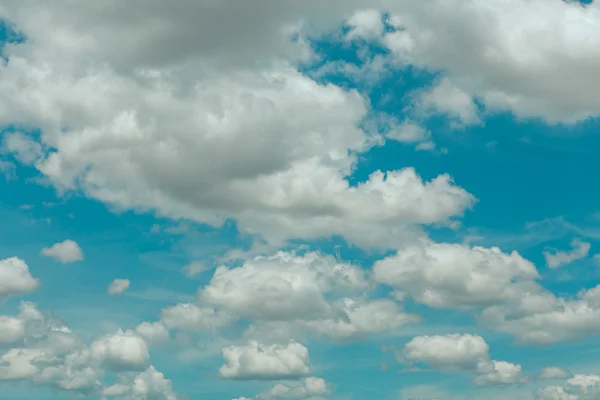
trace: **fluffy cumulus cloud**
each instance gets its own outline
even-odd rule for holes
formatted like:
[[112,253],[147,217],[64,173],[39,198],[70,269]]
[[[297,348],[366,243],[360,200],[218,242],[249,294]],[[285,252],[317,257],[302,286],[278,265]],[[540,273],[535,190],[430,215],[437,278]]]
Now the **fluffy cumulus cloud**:
[[332,304],[337,314],[326,318],[300,319],[285,321],[274,321],[256,320],[245,332],[245,337],[252,339],[268,338],[272,340],[282,340],[309,336],[326,337],[338,342],[344,342],[362,339],[387,332],[391,332],[406,325],[420,322],[421,318],[414,314],[407,313],[398,302],[388,299],[369,300],[345,298]]
[[375,280],[410,296],[417,301],[433,308],[466,310],[474,314],[478,321],[489,328],[514,335],[522,343],[546,344],[580,337],[590,334],[600,334],[599,316],[600,312],[600,285],[580,291],[576,296],[558,296],[538,283],[539,275],[534,265],[516,252],[506,253],[497,248],[472,247],[468,245],[422,241],[419,245],[405,246],[394,255],[376,262],[373,268]]
[[[87,345],[61,321],[37,309],[35,304],[21,301],[19,314],[15,316],[0,315],[0,381],[27,381],[39,386],[46,386],[63,391],[66,395],[81,397],[102,395],[103,399],[114,398],[121,400],[173,400],[177,398],[172,388],[171,382],[149,364],[148,346],[141,336],[157,339],[160,330],[156,326],[143,324],[138,327],[139,336],[133,332],[120,330],[113,334],[99,338]],[[120,383],[107,386],[102,383],[106,370],[115,373]]]
[[90,347],[91,356],[101,364],[110,369],[116,371],[139,371],[149,366],[149,352],[147,343],[139,336],[133,332],[120,330],[114,334],[108,335],[93,342]]
[[[119,208],[151,209],[169,217],[185,217],[211,224],[218,224],[233,216],[243,230],[261,235],[272,244],[291,238],[312,238],[338,234],[364,246],[391,247],[406,230],[397,228],[418,224],[443,223],[461,214],[473,204],[474,198],[444,174],[425,183],[413,169],[373,173],[366,181],[352,187],[345,179],[356,164],[356,155],[379,141],[359,127],[368,111],[368,102],[355,91],[318,83],[297,71],[283,49],[304,46],[298,40],[288,40],[311,9],[319,7],[325,27],[340,25],[353,5],[340,2],[327,11],[316,4],[277,7],[255,6],[269,12],[262,15],[255,34],[246,37],[254,44],[276,53],[253,53],[253,62],[238,57],[247,52],[233,51],[220,41],[235,37],[229,30],[209,35],[219,39],[203,48],[190,38],[205,37],[201,21],[185,22],[184,15],[229,15],[227,3],[210,9],[187,2],[176,12],[155,3],[141,6],[146,17],[160,19],[159,31],[139,22],[142,15],[132,3],[117,9],[79,6],[77,20],[59,11],[60,4],[35,5],[35,13],[29,11],[33,3],[11,3],[2,10],[28,40],[5,48],[9,61],[3,68],[2,92],[9,93],[0,122],[38,126],[43,132],[36,140],[19,133],[7,136],[6,145],[22,162],[34,164],[60,190],[80,188],[88,195]],[[47,40],[45,29],[62,25],[63,42]],[[356,28],[364,32],[364,22],[376,14],[357,15]],[[118,56],[111,50],[116,42],[128,56]],[[129,12],[136,16],[132,23],[122,24],[121,19]],[[224,69],[219,61],[236,59],[236,64]],[[260,68],[250,68],[260,56],[266,57]],[[161,35],[160,45],[148,38]],[[94,60],[104,67],[88,68]],[[30,89],[21,90],[20,82]],[[181,40],[189,35],[190,43]]]
[[407,324],[420,321],[418,316],[404,312],[402,304],[395,300],[384,298],[369,298],[374,286],[364,270],[359,266],[338,261],[335,257],[314,252],[299,253],[291,252],[279,252],[270,256],[258,256],[235,267],[219,266],[208,283],[199,289],[197,304],[183,303],[165,308],[161,313],[161,320],[167,328],[193,332],[220,329],[238,321],[252,321],[245,333],[246,338],[259,340],[266,337],[278,340],[290,340],[306,334],[329,337],[340,340],[355,339],[392,330]]
[[[61,321],[46,313],[41,312],[34,303],[21,301],[18,315],[0,315],[0,381],[13,381],[26,380],[37,385],[43,385],[84,395],[94,392],[100,385],[101,372],[90,363],[88,354],[81,351],[81,339],[76,335]],[[3,279],[3,296],[24,294],[36,288],[39,282],[30,275],[26,263],[16,257],[0,262],[0,275]]]
[[600,335],[600,325],[598,321],[600,314],[600,285],[587,290],[582,290],[575,296],[564,297],[556,296],[551,292],[540,287],[531,289],[531,291],[524,293],[515,301],[505,304],[499,304],[488,307],[480,315],[481,322],[494,329],[514,335],[523,343],[547,344],[565,340],[570,340],[588,335]]
[[165,342],[169,339],[170,335],[168,330],[162,322],[158,321],[156,322],[143,322],[136,327],[135,332],[141,337],[148,343],[160,343]]
[[219,267],[215,272],[209,284],[202,288],[200,295],[201,300],[232,312],[246,318],[268,320],[311,319],[331,315],[332,309],[327,297],[332,294],[339,295],[368,289],[369,284],[361,267],[338,262],[334,257],[321,255],[316,253],[309,253],[299,256],[292,253],[281,252],[269,257],[259,257],[236,268]]
[[138,374],[128,381],[124,379],[119,383],[106,387],[102,391],[102,400],[112,399],[114,398],[122,400],[177,400],[178,398],[172,387],[172,383],[169,379],[165,378],[164,374],[158,371],[151,365],[148,369]]
[[[13,179],[22,164],[32,167],[61,194],[75,192],[103,202],[113,210],[150,211],[160,216],[218,226],[232,218],[241,232],[265,244],[271,256],[249,257],[218,267],[198,291],[198,299],[164,307],[158,318],[84,341],[60,321],[25,301],[14,315],[0,315],[0,380],[21,380],[66,391],[71,395],[134,400],[177,400],[171,381],[151,364],[149,347],[175,338],[183,343],[227,328],[240,336],[220,350],[224,361],[218,376],[232,380],[282,380],[253,399],[310,399],[330,396],[330,384],[312,375],[307,344],[318,335],[337,340],[359,339],[399,329],[421,319],[405,310],[402,297],[426,307],[470,313],[482,326],[512,335],[522,343],[546,344],[600,333],[600,286],[589,287],[570,297],[559,296],[541,286],[535,265],[517,253],[489,247],[434,242],[426,238],[427,225],[452,227],[478,200],[443,170],[425,179],[411,166],[389,171],[373,170],[358,181],[350,178],[364,153],[388,140],[411,144],[418,150],[436,150],[433,134],[426,128],[428,118],[442,114],[457,128],[484,123],[487,115],[507,111],[520,118],[538,118],[550,123],[574,123],[600,115],[598,91],[600,5],[556,0],[444,0],[370,1],[347,0],[290,2],[180,1],[174,6],[159,0],[76,2],[64,0],[2,0],[0,18],[21,34],[23,41],[5,44],[0,71],[0,125],[12,127],[2,134],[0,172]],[[372,82],[385,67],[427,70],[437,76],[429,85],[409,94],[405,115],[379,117],[364,92],[322,81],[301,71],[317,59],[310,39],[334,32],[330,37],[367,51],[370,43],[377,43],[383,52],[358,51]],[[491,359],[489,346],[480,335],[454,334],[414,337],[396,355],[406,365],[470,374],[476,386],[509,386],[528,382],[519,364]],[[396,251],[375,263],[371,270],[320,253],[281,251],[294,239],[311,240],[339,236],[363,249]],[[548,367],[537,378],[567,381],[540,389],[534,394],[538,400],[589,400],[599,398],[600,378]],[[0,259],[0,300],[32,292],[40,285],[20,258]],[[590,243],[574,240],[570,251],[545,252],[547,266],[554,269],[589,255]],[[75,241],[67,240],[43,249],[41,254],[66,264],[84,259],[83,251]],[[197,260],[182,269],[189,278],[206,272],[209,265]],[[110,295],[124,294],[131,282],[118,278],[106,289]],[[395,296],[381,296],[390,288]]]
[[255,380],[296,379],[310,374],[309,357],[308,349],[299,343],[291,342],[285,345],[264,345],[252,340],[246,346],[229,346],[222,349],[222,353],[225,363],[219,370],[219,375],[224,379]]
[[[23,34],[25,41],[4,48],[9,61],[2,67],[2,123],[42,129],[39,137],[7,135],[5,146],[23,162],[33,164],[59,189],[82,189],[86,194],[119,208],[152,209],[163,215],[190,218],[215,225],[232,216],[244,231],[260,234],[273,244],[291,238],[310,238],[339,234],[363,246],[390,246],[396,243],[404,225],[446,222],[472,205],[474,198],[445,175],[424,183],[413,169],[374,173],[367,181],[352,187],[344,178],[356,164],[356,155],[378,141],[358,127],[368,111],[367,101],[354,91],[319,83],[298,72],[294,63],[312,56],[304,36],[348,24],[350,38],[378,37],[398,61],[441,72],[444,78],[418,98],[425,109],[434,108],[469,124],[479,120],[472,98],[476,97],[490,110],[510,110],[521,116],[540,116],[552,121],[574,121],[597,114],[600,109],[592,82],[598,61],[592,56],[597,45],[590,37],[600,13],[596,3],[584,7],[568,2],[527,1],[460,2],[376,1],[365,11],[359,1],[336,1],[326,6],[314,1],[274,7],[266,2],[236,10],[237,15],[257,15],[255,22],[236,24],[229,11],[234,3],[224,2],[215,7],[186,2],[173,9],[158,3],[129,2],[126,7],[82,5],[63,13],[64,1],[13,1],[3,3],[1,14]],[[49,40],[55,26],[61,26],[60,40]],[[381,22],[382,12],[387,12],[388,29]],[[226,25],[211,22],[227,19]],[[188,15],[202,15],[198,21]],[[124,51],[113,52],[116,45]]]
[[122,294],[129,289],[130,285],[130,281],[127,279],[119,279],[119,278],[112,281],[107,290],[109,295],[113,296]]
[[406,344],[402,350],[398,352],[397,357],[400,361],[408,365],[417,364],[422,364],[445,371],[455,372],[460,371],[467,371],[473,373],[473,383],[479,386],[504,386],[525,383],[528,379],[523,375],[521,366],[504,361],[489,360],[489,346],[482,337],[468,334],[452,334],[444,336],[426,336],[416,337]]
[[37,385],[42,385],[62,390],[79,395],[89,395],[95,393],[101,386],[102,371],[92,359],[89,352],[82,345],[81,338],[74,334],[65,324],[53,317],[38,310],[34,303],[22,302],[20,306],[20,312],[18,316],[1,316],[0,320],[12,319],[7,330],[3,330],[1,348],[9,347],[0,356],[0,380],[26,380]]
[[444,370],[468,370],[476,368],[480,360],[488,358],[489,346],[482,337],[473,335],[467,335],[453,334],[445,336],[423,336],[414,338],[404,346],[400,359],[412,363],[416,362],[428,365],[432,367]]
[[550,122],[573,122],[599,115],[600,104],[594,94],[597,88],[588,84],[600,62],[595,50],[597,43],[595,34],[600,16],[600,7],[594,2],[583,7],[576,1],[553,1],[535,0],[526,2],[497,0],[487,2],[454,0],[448,1],[439,0],[431,3],[409,1],[396,6],[389,21],[397,30],[384,33],[381,40],[392,52],[399,62],[439,71],[445,78],[440,84],[422,95],[423,102],[445,113],[452,113],[466,123],[478,122],[477,112],[472,99],[477,98],[485,107],[487,112],[510,111],[521,117],[541,117]]
[[545,251],[544,254],[546,262],[549,268],[554,269],[558,268],[577,260],[587,257],[591,248],[591,244],[575,238],[571,243],[572,250],[568,251]]
[[41,254],[59,261],[63,263],[70,263],[83,260],[84,256],[83,252],[79,246],[75,241],[69,239],[62,242],[55,243],[55,244],[49,247],[42,249]]
[[[116,397],[121,400],[173,400],[177,398],[172,388],[171,382],[149,365],[149,354],[148,343],[154,343],[167,338],[169,333],[157,323],[141,323],[135,332],[119,330],[115,333],[98,338],[86,345],[81,336],[75,334],[63,322],[49,314],[39,310],[34,303],[21,301],[18,315],[0,315],[0,381],[27,381],[38,386],[45,386],[62,391],[68,396],[87,397],[101,394],[106,398]],[[108,370],[119,378],[119,384],[108,386],[103,385],[103,378]]]
[[233,400],[274,400],[295,399],[299,400],[304,399],[309,399],[322,398],[328,396],[331,392],[330,386],[324,379],[316,377],[308,377],[295,384],[290,384],[278,383],[267,390],[251,398],[241,397]]
[[13,256],[12,258],[0,260],[0,299],[6,298],[12,296],[25,294],[33,291],[39,286],[40,282],[31,275],[28,265],[22,260]]
[[535,400],[590,400],[598,398],[600,395],[600,376],[594,375],[576,375],[569,379],[561,386],[550,386],[539,389],[535,392]]
[[395,288],[408,294],[416,300],[431,307],[440,308],[466,308],[489,305],[514,298],[528,289],[539,276],[535,266],[516,252],[508,254],[497,248],[472,247],[460,244],[437,243],[429,241],[425,241],[409,246],[405,246],[394,255],[379,261],[373,267],[375,280]]

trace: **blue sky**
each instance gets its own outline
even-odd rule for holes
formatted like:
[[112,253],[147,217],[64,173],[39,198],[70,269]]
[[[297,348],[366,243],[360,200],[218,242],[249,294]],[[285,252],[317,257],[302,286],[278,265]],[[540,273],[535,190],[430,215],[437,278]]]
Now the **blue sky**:
[[[600,178],[600,142],[595,77],[600,9],[594,2],[492,1],[485,7],[474,1],[395,4],[387,1],[275,6],[262,1],[255,9],[230,2],[212,6],[202,2],[165,9],[157,2],[134,2],[120,9],[53,2],[40,6],[31,1],[0,3],[0,37],[6,62],[0,69],[0,326],[0,399],[61,399],[80,396],[98,400],[255,399],[420,399],[471,399],[586,400],[600,397],[598,298],[600,219],[595,181]],[[19,309],[33,302],[40,314],[19,314]]]

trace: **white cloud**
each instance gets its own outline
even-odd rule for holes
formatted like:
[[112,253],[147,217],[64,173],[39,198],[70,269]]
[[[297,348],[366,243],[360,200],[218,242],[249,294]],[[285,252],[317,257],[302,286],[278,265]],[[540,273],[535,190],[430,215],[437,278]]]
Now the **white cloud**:
[[471,370],[475,369],[480,361],[488,358],[489,346],[482,337],[474,335],[468,335],[453,334],[445,336],[422,336],[414,338],[405,345],[399,359],[403,361],[423,363],[435,368],[452,371],[459,370]]
[[526,378],[522,373],[522,366],[504,361],[489,360],[489,347],[482,337],[474,335],[451,334],[444,336],[425,336],[417,337],[408,342],[397,355],[399,361],[410,364],[415,363],[421,363],[440,370],[453,372],[460,371],[467,371],[473,373],[473,383],[479,386],[503,386],[519,384],[527,382]]
[[435,144],[431,140],[431,132],[420,125],[410,120],[406,120],[401,123],[397,123],[393,120],[389,121],[385,121],[385,131],[384,135],[387,139],[409,144],[417,144],[416,150],[432,150],[435,148]]
[[0,355],[0,379],[9,380],[18,380],[25,379],[37,385],[44,385],[70,392],[75,395],[91,395],[98,388],[102,372],[94,363],[86,349],[82,348],[80,338],[74,334],[60,321],[38,310],[34,304],[26,302],[21,302],[19,315],[15,317],[1,316],[2,321],[12,317],[13,328],[11,332],[3,332],[2,336],[4,343],[12,346],[4,354]]
[[384,332],[389,332],[399,328],[407,324],[420,322],[420,317],[413,314],[406,313],[400,305],[395,301],[387,299],[379,299],[363,301],[359,301],[346,298],[342,300],[337,309],[341,317],[321,320],[307,321],[306,328],[310,329],[318,334],[330,336],[335,339],[362,339],[368,336]]
[[164,374],[156,370],[154,366],[150,366],[148,369],[136,375],[129,381],[125,378],[121,379],[120,383],[114,384],[103,389],[102,394],[105,398],[117,397],[121,400],[175,400],[178,398],[172,387],[172,383],[169,379],[165,378]]
[[385,34],[384,41],[403,64],[408,63],[442,73],[463,95],[442,103],[442,112],[454,107],[473,115],[468,99],[475,97],[487,107],[488,111],[504,110],[513,112],[520,117],[541,117],[550,122],[573,122],[583,120],[600,112],[600,102],[594,94],[599,89],[590,83],[600,62],[594,50],[598,44],[597,36],[600,7],[594,2],[583,7],[577,2],[535,0],[526,2],[497,0],[482,2],[471,0],[438,0],[431,2],[408,1],[395,5],[390,21],[404,30]]
[[151,344],[155,343],[159,343],[166,342],[169,338],[169,331],[162,322],[159,321],[155,322],[143,322],[136,327],[135,332],[147,342]]
[[187,276],[189,277],[193,277],[202,273],[210,269],[210,266],[205,263],[201,261],[195,260],[186,265],[182,268],[182,272]]
[[[379,141],[358,127],[369,112],[368,101],[355,91],[318,83],[297,71],[294,64],[298,50],[306,49],[301,40],[290,41],[295,26],[303,26],[304,16],[312,16],[309,26],[340,26],[347,15],[353,15],[359,2],[338,1],[325,7],[313,1],[296,5],[288,4],[273,8],[263,4],[247,10],[249,16],[261,9],[258,20],[250,24],[256,32],[246,32],[247,21],[235,29],[215,26],[212,21],[225,17],[230,22],[233,3],[224,3],[215,8],[185,3],[179,11],[144,5],[143,15],[150,20],[161,19],[159,26],[138,23],[141,13],[130,3],[117,14],[110,10],[98,11],[94,6],[78,6],[78,19],[71,19],[58,2],[30,9],[31,4],[10,2],[4,13],[30,40],[4,49],[11,62],[4,64],[0,88],[5,95],[0,122],[39,127],[40,158],[24,157],[61,190],[80,189],[88,195],[119,209],[155,210],[162,216],[187,218],[215,225],[234,217],[242,231],[257,234],[276,246],[292,238],[308,239],[339,234],[362,246],[387,248],[414,236],[412,225],[442,223],[459,216],[474,203],[473,196],[455,185],[447,174],[425,183],[412,169],[373,174],[367,181],[352,187],[345,178],[356,165],[357,155]],[[377,33],[380,24],[373,11],[354,15],[355,28]],[[61,40],[46,40],[54,26],[61,26]],[[216,19],[187,21],[187,16],[195,14]],[[124,15],[136,15],[128,24],[121,24]],[[209,34],[213,41],[199,44],[198,39]],[[115,45],[122,49],[125,56],[114,53]],[[160,45],[149,37],[160,37]],[[10,150],[19,154],[21,147]],[[236,15],[242,12],[236,4]]]
[[25,334],[25,325],[23,320],[19,318],[5,315],[0,315],[0,345],[12,344],[16,343],[24,338]]
[[558,367],[547,367],[542,370],[538,376],[538,379],[544,380],[567,379],[573,376],[570,372]]
[[371,39],[379,37],[384,33],[385,27],[382,19],[382,15],[381,11],[374,9],[362,10],[358,11],[348,19],[347,24],[350,29],[346,37],[351,40],[360,38],[367,39]]
[[130,281],[127,279],[114,279],[108,287],[107,291],[109,295],[113,296],[123,294],[130,286]]
[[552,293],[540,287],[536,288],[532,287],[530,292],[522,293],[521,297],[512,302],[506,304],[487,307],[479,317],[480,322],[493,329],[515,335],[522,343],[531,343],[546,344],[580,337],[591,334],[600,334],[600,286],[587,290],[583,290],[574,297],[557,297]]
[[209,284],[202,288],[199,294],[201,301],[223,309],[245,318],[272,320],[312,319],[328,316],[331,312],[331,306],[325,297],[329,294],[340,295],[368,289],[369,285],[361,267],[339,262],[333,257],[311,252],[300,256],[293,253],[280,252],[270,257],[258,257],[245,263],[239,267],[230,269],[224,266],[217,268]]
[[32,377],[36,374],[37,370],[36,366],[32,363],[34,359],[43,355],[43,353],[36,349],[29,349],[13,348],[1,356],[0,357],[0,380],[15,380],[24,379]]
[[7,133],[3,135],[3,148],[14,154],[22,162],[30,164],[38,160],[42,155],[42,147],[28,136],[22,133]]
[[227,312],[222,311],[207,307],[200,307],[191,303],[181,303],[174,306],[168,307],[161,311],[161,320],[168,329],[177,329],[185,331],[199,331],[216,330],[231,324],[236,320],[236,317]]
[[478,367],[477,374],[473,379],[473,383],[479,386],[505,386],[519,384],[523,384],[527,382],[527,378],[523,375],[521,365],[511,363],[504,361],[496,361],[494,360],[481,363]]
[[81,249],[77,243],[72,240],[67,240],[60,242],[56,243],[50,247],[42,249],[41,254],[59,261],[63,263],[70,263],[80,261],[84,259],[84,255]]
[[394,255],[375,263],[373,268],[375,280],[399,290],[419,302],[434,308],[467,310],[473,312],[478,322],[491,329],[513,335],[522,343],[546,344],[580,337],[590,334],[600,334],[600,287],[583,290],[575,296],[559,297],[536,283],[539,275],[534,265],[520,256],[517,252],[503,253],[500,249],[458,244],[437,243],[422,241],[420,245],[406,246]]
[[102,365],[114,371],[138,371],[147,368],[149,364],[149,358],[148,347],[145,341],[139,336],[132,332],[119,330],[114,334],[95,340],[90,346],[91,356]]
[[29,293],[35,290],[39,286],[40,282],[31,275],[27,264],[22,260],[15,257],[0,260],[0,299]]
[[419,302],[435,308],[463,308],[489,305],[508,300],[517,296],[528,289],[539,276],[534,265],[520,256],[517,252],[504,253],[498,248],[472,247],[460,244],[436,243],[423,240],[420,244],[405,246],[394,255],[376,262],[373,268],[375,280],[405,292]]
[[[278,383],[267,390],[251,398],[257,400],[273,400],[294,399],[298,400],[305,399],[322,398],[328,396],[332,390],[329,384],[321,378],[315,377],[308,377],[295,384],[289,383],[291,384]],[[243,397],[234,400],[251,400],[251,399]]]
[[219,375],[223,378],[228,379],[251,380],[265,380],[296,379],[310,374],[308,349],[299,343],[291,342],[286,345],[264,345],[251,340],[246,346],[230,346],[222,349],[222,353],[225,363],[219,370]]
[[576,375],[565,382],[565,384],[561,386],[550,386],[538,389],[535,393],[534,396],[536,400],[592,400],[597,399],[600,394],[600,376],[594,375]]
[[443,79],[435,84],[436,85],[420,94],[416,105],[417,112],[426,113],[433,109],[437,112],[447,114],[449,117],[454,118],[462,125],[469,125],[481,123],[478,113],[478,109],[471,96],[454,85],[447,79]]
[[587,257],[589,253],[591,248],[591,244],[576,238],[571,243],[572,251],[557,251],[553,253],[548,251],[544,251],[544,256],[547,264],[549,268],[554,269],[558,268],[573,262],[580,259]]
[[[200,306],[185,306],[190,310],[194,310],[194,319],[188,311],[191,320],[205,321],[205,315],[199,312],[201,307],[232,315],[252,323],[245,333],[246,338],[259,339],[267,337],[274,340],[288,340],[304,334],[323,335],[339,340],[358,339],[370,335],[393,330],[403,325],[420,321],[417,316],[406,313],[398,302],[388,299],[366,299],[374,287],[361,267],[336,260],[333,256],[309,252],[300,255],[294,252],[279,252],[271,256],[259,256],[236,267],[231,268],[224,266],[217,268],[210,282],[198,291]],[[170,318],[180,325],[186,318]]]
[[[13,317],[4,315],[0,316],[0,324],[10,329],[1,329],[0,343],[11,347],[0,355],[0,380],[25,380],[37,386],[41,385],[61,390],[68,396],[83,397],[98,396],[102,391],[104,396],[117,396],[119,400],[173,400],[177,398],[172,389],[171,382],[149,365],[148,347],[144,341],[133,332],[120,330],[113,334],[95,340],[88,346],[84,345],[80,337],[71,332],[62,322],[45,313],[40,312],[33,303],[21,302],[19,315]],[[115,373],[119,380],[118,384],[103,388],[102,379],[105,374],[105,367]],[[140,324],[139,331],[146,333],[152,330],[156,339],[158,330],[156,324]]]
[[420,322],[421,318],[416,315],[407,313],[397,302],[387,299],[363,300],[355,300],[348,298],[344,298],[331,305],[334,312],[332,317],[285,321],[255,321],[244,333],[245,337],[258,340],[266,338],[277,341],[287,340],[310,334],[318,337],[325,336],[337,341],[360,340],[370,336],[393,331],[405,325]]

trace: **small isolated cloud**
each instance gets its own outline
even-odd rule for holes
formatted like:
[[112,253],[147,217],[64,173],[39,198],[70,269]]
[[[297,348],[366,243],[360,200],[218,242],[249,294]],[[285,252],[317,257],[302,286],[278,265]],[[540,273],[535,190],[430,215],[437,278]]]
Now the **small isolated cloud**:
[[572,250],[568,251],[557,251],[553,253],[545,250],[544,254],[546,262],[549,268],[554,269],[558,268],[571,263],[577,260],[587,257],[591,248],[591,244],[576,238],[571,243]]
[[130,286],[130,281],[127,279],[116,279],[109,285],[108,290],[108,294],[112,296],[117,295],[119,295],[125,292]]
[[66,264],[66,263],[70,263],[83,260],[84,259],[84,255],[81,249],[78,244],[74,241],[69,239],[62,242],[56,243],[48,248],[44,248],[41,252],[42,255],[52,258]]

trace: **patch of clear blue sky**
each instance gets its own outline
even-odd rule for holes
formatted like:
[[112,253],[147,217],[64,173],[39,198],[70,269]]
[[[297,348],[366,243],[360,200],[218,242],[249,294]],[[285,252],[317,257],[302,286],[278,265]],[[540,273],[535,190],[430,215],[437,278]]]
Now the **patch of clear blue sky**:
[[[196,289],[208,276],[193,280],[185,279],[178,271],[193,258],[206,258],[235,246],[248,247],[248,239],[241,238],[233,222],[215,230],[193,225],[190,232],[175,235],[149,232],[154,224],[173,225],[148,213],[113,213],[101,204],[77,194],[59,199],[53,190],[29,181],[37,176],[34,170],[18,166],[18,180],[0,181],[0,258],[19,256],[26,260],[43,285],[36,293],[25,297],[63,318],[75,330],[89,337],[112,328],[111,322],[127,329],[144,320],[154,320],[162,307],[194,296]],[[446,119],[440,117],[426,122],[438,146],[448,148],[448,154],[437,156],[427,152],[415,152],[412,147],[393,142],[369,151],[350,180],[359,183],[375,170],[391,170],[411,166],[427,180],[445,172],[451,174],[457,183],[475,195],[480,201],[463,219],[464,228],[455,233],[448,230],[431,230],[435,239],[458,241],[469,232],[466,228],[478,228],[487,245],[497,244],[508,251],[514,248],[536,263],[546,278],[543,284],[557,293],[571,293],[596,284],[598,276],[597,266],[589,259],[567,267],[570,275],[565,278],[561,271],[548,271],[544,266],[542,251],[548,245],[566,250],[575,233],[560,227],[547,236],[547,230],[532,233],[540,240],[531,240],[525,227],[528,222],[560,217],[570,222],[589,227],[593,233],[598,223],[589,217],[598,211],[600,168],[598,122],[594,120],[573,126],[548,126],[540,121],[520,121],[509,115],[503,114],[485,118],[485,125],[458,131],[450,129]],[[456,391],[470,387],[467,376],[432,373],[402,374],[380,371],[380,362],[395,365],[391,355],[381,353],[379,345],[392,343],[400,346],[413,335],[460,332],[482,333],[491,345],[493,357],[523,364],[528,374],[552,364],[581,369],[580,361],[599,351],[598,341],[594,338],[576,344],[570,342],[552,346],[552,352],[535,347],[524,348],[512,345],[511,338],[477,328],[466,314],[433,311],[409,302],[408,308],[423,315],[427,322],[400,337],[331,347],[326,340],[309,345],[316,373],[337,385],[339,395],[353,394],[355,398],[391,398],[403,387],[434,382]],[[172,348],[153,350],[156,367],[173,380],[175,387],[195,398],[204,394],[208,398],[231,398],[241,395],[250,396],[266,388],[268,383],[219,381],[216,377],[216,367],[221,363],[218,354],[209,357],[210,362],[202,364],[180,364],[169,361],[173,355]],[[408,92],[431,83],[436,75],[410,69],[391,71],[381,82],[369,87],[340,75],[325,76],[325,80],[348,87],[356,87],[369,96],[375,110],[390,113],[402,119]],[[41,248],[68,238],[77,240],[87,256],[82,263],[62,265],[39,255]],[[340,239],[313,241],[311,247],[329,252],[338,251],[343,258],[369,266],[376,257],[349,246]],[[327,40],[314,43],[324,59],[361,63],[355,49]],[[132,279],[131,295],[117,298],[106,297],[106,287],[115,276]],[[62,395],[42,390],[39,398],[62,399]],[[0,42],[6,41],[8,30],[0,24]],[[13,310],[19,299],[14,299],[0,310]],[[592,253],[596,250],[597,238],[582,236],[592,243]],[[10,389],[11,397],[18,398],[19,389]],[[25,204],[34,206],[23,210]]]

